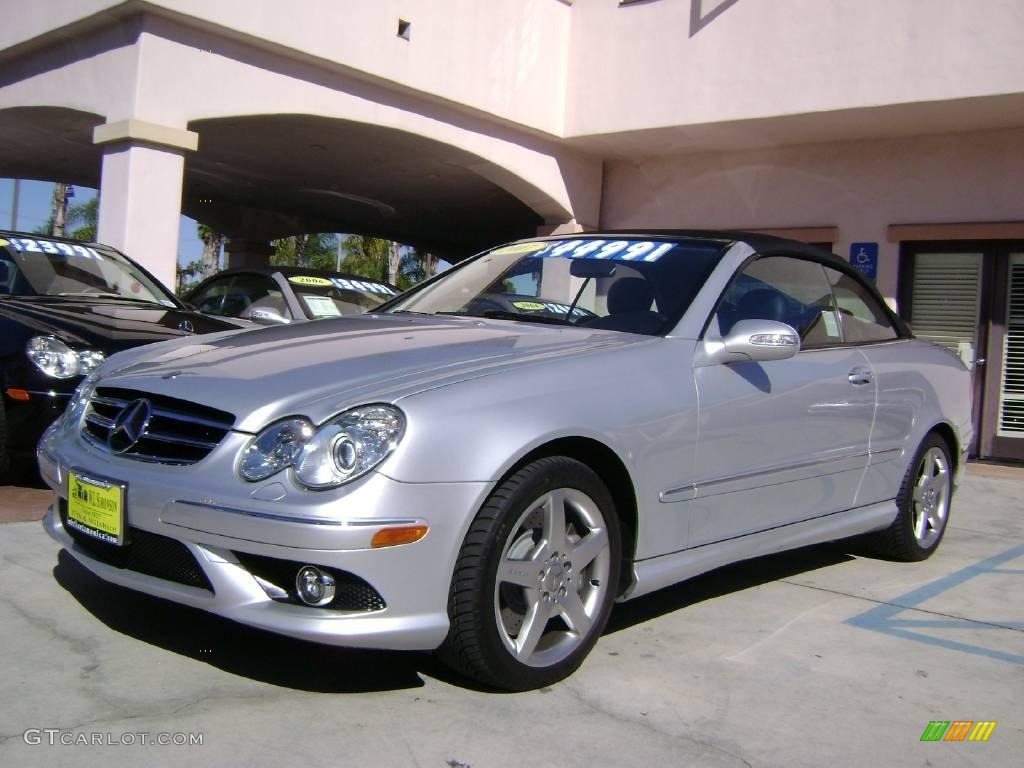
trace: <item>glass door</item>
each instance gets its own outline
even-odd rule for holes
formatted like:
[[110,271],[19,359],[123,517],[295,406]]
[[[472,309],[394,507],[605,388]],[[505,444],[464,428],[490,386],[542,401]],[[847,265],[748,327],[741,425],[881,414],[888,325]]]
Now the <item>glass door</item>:
[[1024,244],[1019,241],[992,240],[988,241],[925,241],[901,244],[899,309],[917,337],[938,343],[958,355],[973,373],[975,442],[970,447],[971,454],[982,458],[1024,460]]
[[998,407],[992,440],[992,453],[1003,457],[1024,460],[1024,252],[1008,253],[1007,274],[1005,324],[1000,330],[999,348]]

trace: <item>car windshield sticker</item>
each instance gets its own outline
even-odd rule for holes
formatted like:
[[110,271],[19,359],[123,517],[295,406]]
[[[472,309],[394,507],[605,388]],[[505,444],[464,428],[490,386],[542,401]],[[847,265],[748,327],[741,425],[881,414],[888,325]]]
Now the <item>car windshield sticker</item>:
[[300,285],[319,286],[331,286],[332,284],[330,280],[325,278],[305,275],[295,275],[288,278],[289,282],[295,283]]
[[662,242],[623,240],[595,239],[588,240],[554,241],[547,243],[543,250],[536,252],[536,256],[547,258],[590,259],[609,259],[618,261],[655,262],[677,245],[671,242]]
[[9,242],[4,243],[20,253],[46,253],[55,255],[74,256],[101,260],[101,256],[93,249],[83,245],[65,243],[39,239],[21,238],[10,238]]
[[833,338],[838,338],[840,335],[835,313],[832,311],[827,310],[822,312],[822,317],[824,321],[827,335]]
[[0,238],[0,247],[3,247],[8,245],[9,244],[7,240],[2,238]]
[[[527,312],[537,312],[546,311],[558,315],[567,315],[570,311],[569,305],[550,302],[543,302],[520,300],[511,302],[516,309]],[[585,310],[574,307],[571,311],[574,316],[584,316],[590,313]]]
[[322,296],[303,295],[303,299],[310,310],[315,316],[320,317],[340,316],[342,313],[334,302],[330,297]]
[[530,242],[526,243],[520,243],[502,247],[492,251],[492,255],[510,255],[532,253],[546,248],[551,244],[543,242]]
[[398,293],[388,286],[378,283],[340,278],[332,278],[334,285],[339,288],[345,290],[353,290],[368,293],[376,293],[390,296]]

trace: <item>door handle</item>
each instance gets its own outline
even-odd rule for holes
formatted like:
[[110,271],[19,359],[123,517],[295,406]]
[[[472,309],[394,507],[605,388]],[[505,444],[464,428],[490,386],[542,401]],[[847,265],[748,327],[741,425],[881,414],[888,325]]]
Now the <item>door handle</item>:
[[851,384],[858,385],[870,384],[873,380],[873,375],[870,369],[858,368],[852,369],[848,376],[848,379]]

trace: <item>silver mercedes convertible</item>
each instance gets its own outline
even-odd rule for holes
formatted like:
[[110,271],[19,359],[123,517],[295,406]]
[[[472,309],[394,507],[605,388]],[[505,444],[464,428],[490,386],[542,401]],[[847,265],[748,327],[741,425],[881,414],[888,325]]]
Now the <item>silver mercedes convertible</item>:
[[104,580],[285,635],[339,646],[435,650],[460,671],[493,687],[518,690],[545,686],[575,671],[600,636],[613,606],[731,562],[823,541],[859,536],[884,557],[914,562],[934,553],[947,526],[953,493],[972,436],[970,376],[954,353],[916,339],[871,286],[839,258],[804,244],[739,232],[597,232],[522,241],[481,253],[366,315],[176,340],[119,353],[88,377],[38,446],[39,469],[55,495],[44,528],[75,558]]

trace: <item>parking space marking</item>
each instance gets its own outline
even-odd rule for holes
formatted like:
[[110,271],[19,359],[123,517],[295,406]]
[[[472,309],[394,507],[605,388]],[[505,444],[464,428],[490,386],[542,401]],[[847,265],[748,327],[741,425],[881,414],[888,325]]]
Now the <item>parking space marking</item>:
[[1024,556],[1024,545],[1019,545],[1000,554],[974,564],[935,580],[890,601],[881,603],[865,612],[846,620],[846,624],[924,643],[1024,666],[1024,655],[984,647],[967,642],[921,634],[920,629],[1002,629],[1024,633],[1024,623],[982,621],[952,616],[947,619],[897,618],[904,611],[924,612],[933,615],[944,615],[916,607],[926,601],[963,584],[978,576],[991,574],[1014,575],[1024,574],[1024,569],[1001,566]]

